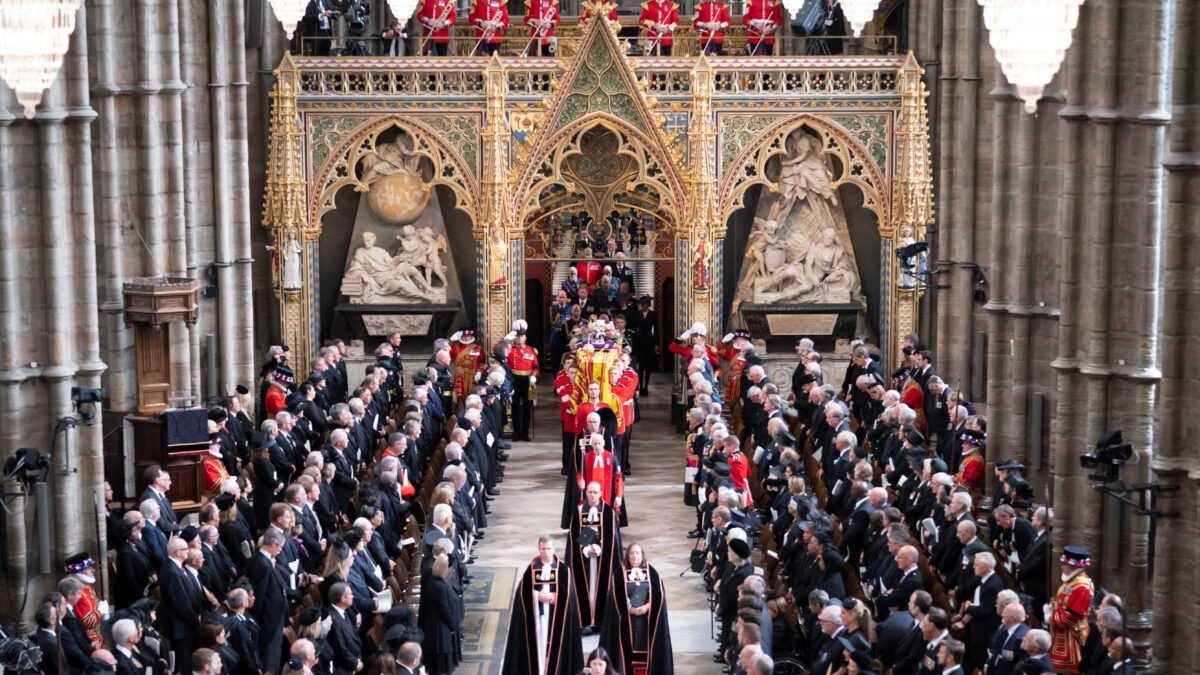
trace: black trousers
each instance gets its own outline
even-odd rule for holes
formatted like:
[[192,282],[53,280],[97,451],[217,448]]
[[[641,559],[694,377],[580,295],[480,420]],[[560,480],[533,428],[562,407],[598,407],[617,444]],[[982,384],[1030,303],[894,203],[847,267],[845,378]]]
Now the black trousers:
[[562,462],[564,475],[573,475],[576,471],[574,456],[574,450],[575,434],[569,432],[564,428],[562,432]]
[[514,440],[528,440],[530,437],[532,409],[532,402],[530,398],[530,376],[513,375],[512,418],[513,436]]
[[771,56],[774,52],[774,44],[770,44],[763,42],[756,44],[747,43],[746,48],[747,54],[751,56]]

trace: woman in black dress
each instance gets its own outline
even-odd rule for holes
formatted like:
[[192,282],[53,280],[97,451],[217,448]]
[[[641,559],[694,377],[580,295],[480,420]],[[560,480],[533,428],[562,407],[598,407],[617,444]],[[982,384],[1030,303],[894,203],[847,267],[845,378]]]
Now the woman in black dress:
[[429,675],[441,675],[453,672],[458,662],[460,631],[462,616],[459,602],[448,580],[452,569],[445,553],[436,556],[431,576],[423,584],[418,622],[425,635],[422,645],[423,662]]
[[274,441],[265,433],[257,432],[252,436],[252,469],[254,476],[252,493],[254,500],[255,520],[259,523],[270,523],[269,513],[270,508],[275,501],[276,494],[280,492],[284,486],[278,475],[273,463],[269,460],[269,448],[274,445]]
[[[646,560],[642,546],[633,542],[626,550],[621,576],[611,591],[614,597],[610,600],[604,621],[600,644],[611,654],[616,671],[631,675],[669,675],[674,672],[673,653],[667,616],[667,607],[663,584],[657,572]],[[588,664],[593,661],[589,655]]]
[[652,308],[652,299],[648,296],[643,296],[638,302],[638,311],[634,314],[633,328],[635,332],[633,351],[637,366],[641,394],[647,394],[650,375],[658,366],[658,318],[656,313]]

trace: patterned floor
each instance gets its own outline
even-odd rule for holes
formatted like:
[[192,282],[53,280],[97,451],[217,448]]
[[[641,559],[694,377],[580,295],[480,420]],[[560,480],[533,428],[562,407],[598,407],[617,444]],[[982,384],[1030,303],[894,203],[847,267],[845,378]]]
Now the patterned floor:
[[[479,563],[472,567],[473,580],[466,599],[464,662],[456,672],[473,675],[494,675],[500,672],[509,614],[515,580],[536,554],[536,539],[543,533],[556,537],[560,551],[565,543],[565,531],[558,529],[562,503],[561,438],[557,404],[544,397],[535,411],[535,442],[513,444],[500,496],[494,502],[485,540],[478,545]],[[666,588],[676,672],[698,675],[718,674],[722,670],[709,658],[716,645],[711,638],[707,604],[698,575],[686,571],[693,540],[688,540],[685,533],[696,525],[694,511],[682,503],[683,467],[683,438],[675,434],[669,420],[669,388],[665,383],[651,386],[650,395],[641,397],[642,420],[633,429],[631,458],[633,471],[626,481],[626,493],[632,518],[629,526],[622,531],[625,544],[638,540],[646,548],[648,559],[662,575]],[[594,648],[597,637],[585,638],[583,649]]]

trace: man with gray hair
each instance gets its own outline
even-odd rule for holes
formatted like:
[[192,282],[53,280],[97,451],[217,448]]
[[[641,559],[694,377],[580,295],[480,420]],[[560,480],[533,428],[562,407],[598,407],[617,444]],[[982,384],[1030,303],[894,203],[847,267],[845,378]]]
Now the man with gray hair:
[[[331,481],[333,489],[335,501],[340,512],[347,512],[350,498],[357,489],[358,485],[354,465],[348,456],[350,445],[349,432],[344,428],[337,428],[330,432],[329,441],[322,451],[325,463],[334,467],[334,473]],[[346,415],[350,415],[347,408]]]
[[1054,673],[1056,670],[1048,654],[1051,644],[1051,636],[1047,631],[1039,629],[1030,629],[1022,641],[1022,648],[1028,656],[1020,661],[1013,672],[1022,674],[1031,673]]
[[111,631],[114,645],[113,654],[117,662],[116,675],[136,675],[144,671],[146,667],[141,661],[140,654],[135,656],[135,651],[139,636],[139,629],[136,623],[131,619],[120,619],[113,623]]
[[[974,576],[969,579],[960,579],[959,587],[954,592],[960,606],[951,626],[957,630],[966,630],[966,655],[963,665],[966,673],[982,667],[986,661],[989,641],[1000,625],[1000,617],[997,612],[997,598],[1004,584],[995,572],[996,560],[990,552],[985,551],[974,554],[973,567]],[[967,521],[962,527],[974,524]]]

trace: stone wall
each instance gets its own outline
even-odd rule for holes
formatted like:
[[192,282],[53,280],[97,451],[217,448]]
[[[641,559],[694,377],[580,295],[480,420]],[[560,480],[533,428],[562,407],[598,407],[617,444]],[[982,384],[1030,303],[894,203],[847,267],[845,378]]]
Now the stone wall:
[[[1034,487],[1056,505],[1054,545],[1079,544],[1092,550],[1100,583],[1125,597],[1135,640],[1145,647],[1153,615],[1153,653],[1156,672],[1197,672],[1200,650],[1195,641],[1174,639],[1198,613],[1196,568],[1197,488],[1200,465],[1189,445],[1198,420],[1193,385],[1197,326],[1197,191],[1200,52],[1194,38],[1200,7],[1171,0],[1087,0],[1067,60],[1034,115],[1026,114],[997,67],[976,0],[917,1],[910,5],[911,43],[927,69],[935,144],[938,224],[931,238],[933,260],[950,261],[929,306],[936,318],[921,329],[922,338],[934,347],[938,370],[953,387],[986,400],[989,416],[989,460],[1010,456],[1024,460],[1035,436],[1047,450],[1044,465],[1033,473]],[[1139,454],[1121,473],[1129,484],[1154,480],[1184,485],[1182,491],[1164,498],[1164,507],[1181,511],[1182,518],[1163,520],[1152,556],[1147,520],[1093,490],[1077,458],[1107,429],[1120,429]],[[1035,396],[1044,397],[1048,424],[1031,430],[1028,416]],[[973,300],[972,264],[982,267],[988,282],[984,304]],[[987,333],[986,383],[975,367],[977,332]]]

